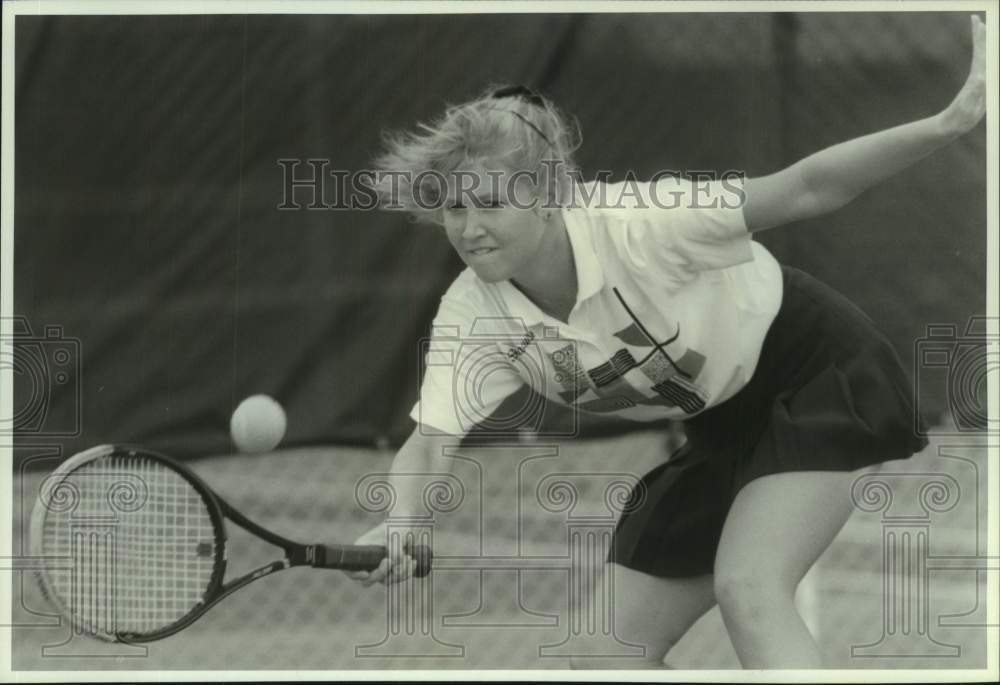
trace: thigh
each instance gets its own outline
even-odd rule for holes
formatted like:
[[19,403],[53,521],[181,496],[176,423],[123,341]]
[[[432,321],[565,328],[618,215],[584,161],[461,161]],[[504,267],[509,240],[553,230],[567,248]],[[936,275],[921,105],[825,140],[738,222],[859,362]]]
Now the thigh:
[[730,580],[750,593],[777,584],[782,589],[793,593],[800,580],[845,524],[853,509],[850,490],[857,473],[842,471],[806,471],[774,474],[755,479],[742,488],[734,500],[723,527],[716,558],[715,569],[717,584]]
[[[607,563],[604,572],[612,576],[612,595],[611,610],[613,614],[614,638],[619,642],[643,647],[644,656],[614,658],[593,656],[573,659],[573,666],[579,668],[640,668],[659,665],[669,650],[687,631],[693,624],[715,604],[711,574],[685,578],[668,578],[652,576],[614,563]],[[603,596],[594,596],[594,608],[603,606],[607,599]]]

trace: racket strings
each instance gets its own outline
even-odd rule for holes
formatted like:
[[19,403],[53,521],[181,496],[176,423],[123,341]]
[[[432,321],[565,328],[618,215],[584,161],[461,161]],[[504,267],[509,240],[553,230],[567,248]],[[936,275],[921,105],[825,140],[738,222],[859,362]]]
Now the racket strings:
[[50,501],[57,501],[53,494],[56,488],[64,487],[75,502],[70,506],[48,506],[43,529],[43,548],[46,556],[70,558],[70,570],[50,573],[51,586],[75,617],[79,631],[112,636],[119,632],[152,633],[182,619],[202,600],[211,580],[215,563],[215,530],[205,502],[189,482],[167,466],[150,459],[112,454],[92,461],[68,474],[50,492]]

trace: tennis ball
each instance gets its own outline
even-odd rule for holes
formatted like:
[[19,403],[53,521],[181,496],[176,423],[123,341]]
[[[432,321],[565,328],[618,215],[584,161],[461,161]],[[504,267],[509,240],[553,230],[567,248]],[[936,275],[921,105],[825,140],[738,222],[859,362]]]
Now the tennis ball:
[[238,450],[245,453],[258,453],[270,451],[277,447],[284,436],[287,425],[286,415],[280,404],[267,395],[259,394],[245,398],[238,406],[231,417],[230,426],[231,437]]

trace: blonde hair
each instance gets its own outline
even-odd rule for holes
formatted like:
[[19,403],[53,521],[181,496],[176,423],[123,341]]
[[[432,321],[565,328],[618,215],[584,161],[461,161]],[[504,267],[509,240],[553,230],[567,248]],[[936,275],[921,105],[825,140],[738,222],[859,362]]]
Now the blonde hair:
[[417,221],[440,224],[442,203],[448,187],[441,187],[441,178],[447,182],[456,171],[475,167],[508,172],[525,171],[537,175],[538,182],[536,196],[545,206],[558,206],[561,200],[572,196],[573,175],[577,170],[573,156],[581,141],[578,123],[557,109],[551,101],[525,88],[491,86],[474,99],[463,104],[448,106],[443,115],[430,123],[419,123],[414,131],[383,133],[385,152],[374,160],[376,176],[372,184],[384,208],[405,210]]

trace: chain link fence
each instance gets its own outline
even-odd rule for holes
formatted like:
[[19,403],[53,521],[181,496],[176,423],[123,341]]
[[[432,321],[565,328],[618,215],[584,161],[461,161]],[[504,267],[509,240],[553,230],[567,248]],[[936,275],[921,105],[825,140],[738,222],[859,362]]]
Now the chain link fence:
[[[261,580],[229,597],[190,628],[173,637],[140,648],[101,644],[59,625],[28,574],[15,580],[15,669],[412,669],[567,668],[570,656],[640,657],[641,651],[614,635],[614,589],[601,574],[610,536],[631,485],[667,455],[662,433],[638,433],[626,439],[560,443],[525,441],[515,445],[459,448],[452,477],[440,479],[426,497],[436,566],[429,578],[397,586],[363,588],[337,571],[294,569]],[[830,665],[842,668],[985,667],[985,569],[977,567],[977,553],[985,555],[985,441],[936,439],[924,454],[860,477],[853,490],[858,511],[804,581],[797,600]],[[279,533],[304,541],[348,542],[377,522],[390,500],[385,484],[392,453],[376,450],[332,448],[280,452],[259,457],[225,456],[196,462],[196,472],[241,512]],[[667,655],[673,668],[737,668],[738,663],[715,608]],[[234,577],[274,558],[278,550],[230,525],[229,574]],[[15,509],[15,552],[23,545],[28,513],[37,495],[41,472],[19,477]]]

